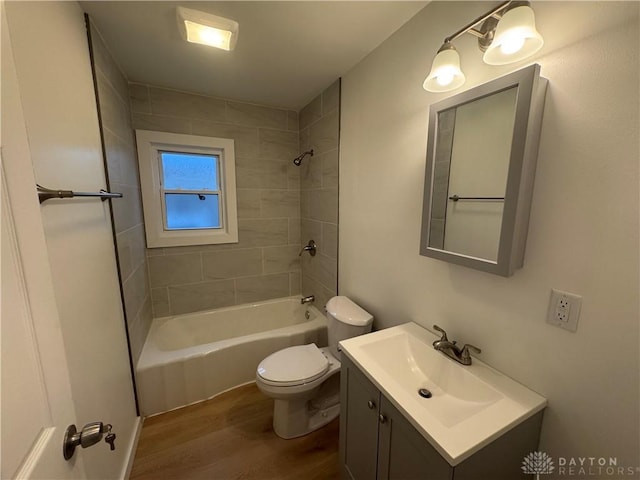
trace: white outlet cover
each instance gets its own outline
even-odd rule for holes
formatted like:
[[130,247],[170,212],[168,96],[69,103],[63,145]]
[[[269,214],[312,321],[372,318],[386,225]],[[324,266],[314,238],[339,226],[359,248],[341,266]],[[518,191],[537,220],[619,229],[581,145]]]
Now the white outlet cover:
[[547,323],[554,325],[572,332],[576,332],[581,307],[582,297],[572,293],[562,291],[552,288],[551,292],[547,316]]

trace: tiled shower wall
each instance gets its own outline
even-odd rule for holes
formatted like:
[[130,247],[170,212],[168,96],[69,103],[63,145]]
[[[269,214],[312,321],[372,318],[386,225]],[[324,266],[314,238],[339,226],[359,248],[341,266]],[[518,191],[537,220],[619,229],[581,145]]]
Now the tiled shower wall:
[[92,48],[100,111],[100,117],[104,139],[107,172],[110,188],[114,191],[123,193],[123,198],[111,201],[114,220],[114,225],[124,303],[132,357],[135,365],[139,357],[152,320],[150,292],[145,251],[145,237],[138,174],[138,166],[129,105],[127,80],[107,50],[97,30],[92,25],[91,32]]
[[147,249],[154,317],[178,314],[299,294],[301,290],[300,260],[298,254],[300,247],[300,171],[291,161],[299,154],[298,115],[293,111],[198,95],[147,85],[131,83],[129,89],[133,128],[235,139],[239,235],[239,243],[231,244]]
[[338,215],[339,147],[340,80],[337,80],[302,109],[299,116],[300,130],[300,152],[314,149],[314,157],[304,157],[300,168],[301,232],[302,245],[313,239],[317,245],[317,255],[313,257],[306,253],[302,256],[302,291],[304,295],[315,294],[317,306],[324,306],[331,297],[337,294]]

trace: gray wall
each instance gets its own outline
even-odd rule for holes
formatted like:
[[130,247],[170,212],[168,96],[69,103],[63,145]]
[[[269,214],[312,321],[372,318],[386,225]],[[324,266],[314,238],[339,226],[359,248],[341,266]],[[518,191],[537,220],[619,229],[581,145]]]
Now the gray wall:
[[[493,6],[486,2],[431,2],[343,77],[341,110],[340,209],[340,289],[374,315],[376,329],[413,321],[429,329],[436,323],[448,331],[450,338],[482,347],[481,359],[548,398],[550,406],[545,410],[540,450],[554,457],[617,457],[620,466],[640,466],[639,329],[639,162],[640,4],[636,2],[533,2],[537,24],[546,41],[542,50],[525,62],[541,64],[541,75],[549,80],[545,106],[524,264],[512,277],[504,278],[419,255],[421,219],[429,105],[458,92],[435,94],[421,89],[432,59],[445,36]],[[520,68],[524,65],[485,66],[474,38],[462,38],[456,43],[467,79],[465,90]],[[583,296],[578,330],[573,334],[545,322],[551,287]],[[544,480],[570,477],[555,471]],[[603,473],[591,477],[624,478]]]
[[92,27],[92,45],[97,81],[97,88],[107,167],[108,182],[112,191],[124,193],[123,199],[112,200],[112,205],[121,283],[124,295],[124,306],[132,356],[135,364],[139,357],[152,320],[150,291],[145,252],[145,236],[138,173],[137,157],[132,127],[128,96],[128,86],[126,78],[112,58],[96,28]]
[[140,129],[229,138],[235,139],[239,235],[239,242],[235,244],[159,248],[147,249],[148,264],[154,317],[178,314],[299,294],[301,290],[300,260],[298,256],[300,241],[300,171],[291,163],[299,149],[297,112],[198,95],[153,86],[131,83],[129,88],[133,128]]
[[304,158],[300,167],[301,233],[301,244],[305,244],[311,239],[315,240],[318,249],[315,258],[305,253],[302,257],[302,290],[305,295],[315,294],[317,306],[324,306],[329,298],[337,294],[338,215],[338,191],[340,92],[340,79],[336,81],[315,98],[300,111],[300,153],[313,148],[314,156]]

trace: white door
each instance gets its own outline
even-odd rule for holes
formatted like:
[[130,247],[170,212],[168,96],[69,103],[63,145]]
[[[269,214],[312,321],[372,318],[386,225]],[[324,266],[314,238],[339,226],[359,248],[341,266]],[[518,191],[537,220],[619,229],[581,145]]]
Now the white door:
[[6,20],[4,13],[4,3],[0,3],[2,22],[2,124],[0,141],[2,166],[1,227],[1,282],[1,347],[2,355],[1,374],[1,478],[43,478],[52,479],[85,478],[82,458],[76,454],[70,462],[63,459],[62,444],[66,427],[76,421],[72,400],[69,374],[53,287],[41,216],[34,189],[35,182]]

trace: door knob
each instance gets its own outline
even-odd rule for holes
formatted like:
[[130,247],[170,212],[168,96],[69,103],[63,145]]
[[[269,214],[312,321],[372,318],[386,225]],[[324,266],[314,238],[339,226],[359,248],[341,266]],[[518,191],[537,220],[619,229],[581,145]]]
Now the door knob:
[[68,426],[63,441],[63,455],[66,461],[71,459],[77,446],[84,448],[91,446],[97,443],[103,438],[103,434],[107,434],[105,440],[110,446],[110,450],[115,450],[114,444],[116,435],[111,432],[112,425],[99,422],[93,422],[85,425],[79,433],[74,424]]
[[374,409],[376,405],[374,404],[376,403],[371,400],[370,399],[367,403],[368,408],[370,409]]

